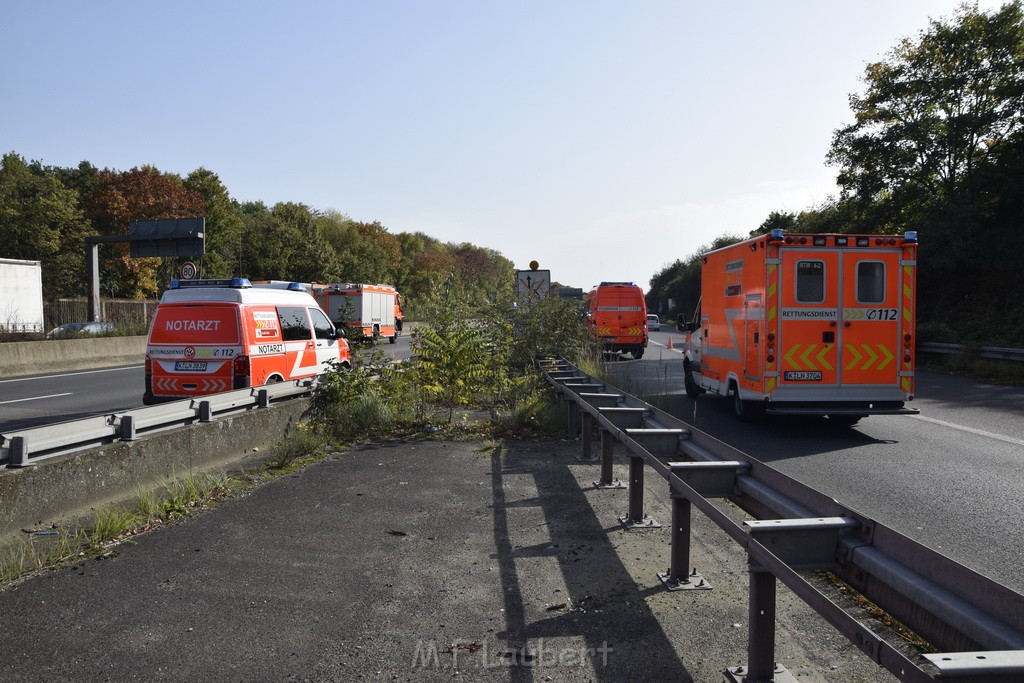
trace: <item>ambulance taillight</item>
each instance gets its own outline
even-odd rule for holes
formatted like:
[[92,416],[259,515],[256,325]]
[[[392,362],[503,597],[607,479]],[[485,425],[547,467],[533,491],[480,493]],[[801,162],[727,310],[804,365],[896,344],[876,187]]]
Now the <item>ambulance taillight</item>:
[[244,355],[239,355],[234,358],[233,365],[233,388],[238,389],[247,388],[251,386],[251,368],[249,356]]

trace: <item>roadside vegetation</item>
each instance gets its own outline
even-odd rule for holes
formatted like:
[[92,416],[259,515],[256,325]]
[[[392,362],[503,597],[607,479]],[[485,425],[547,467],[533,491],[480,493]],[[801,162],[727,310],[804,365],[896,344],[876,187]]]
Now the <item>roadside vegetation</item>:
[[565,411],[556,404],[535,364],[538,355],[558,354],[577,364],[596,363],[596,349],[581,320],[578,303],[553,295],[537,301],[516,300],[507,287],[467,299],[461,289],[449,283],[420,305],[420,323],[412,333],[413,358],[400,362],[388,361],[380,351],[354,355],[352,368],[328,373],[314,392],[306,418],[270,449],[259,468],[236,475],[191,474],[170,480],[156,491],[140,491],[130,503],[102,508],[92,518],[72,527],[29,530],[22,542],[0,553],[0,584],[7,584],[42,570],[70,566],[116,554],[114,547],[136,534],[180,520],[271,479],[296,470],[359,442],[395,439],[452,439],[481,441],[481,452],[501,452],[503,439],[561,439]]

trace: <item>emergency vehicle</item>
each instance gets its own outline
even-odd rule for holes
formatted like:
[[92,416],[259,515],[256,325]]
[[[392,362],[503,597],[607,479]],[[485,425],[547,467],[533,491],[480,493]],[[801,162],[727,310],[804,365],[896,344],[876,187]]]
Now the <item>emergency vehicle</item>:
[[400,295],[393,286],[380,284],[358,284],[348,283],[327,285],[315,284],[311,285],[312,294],[336,325],[344,328],[354,335],[375,340],[380,337],[387,337],[391,343],[395,343],[403,327]]
[[226,280],[172,281],[157,307],[149,332],[145,360],[145,382],[144,405],[313,376],[350,364],[349,347],[311,295],[298,283],[265,283],[255,286],[245,277]]
[[700,302],[692,319],[685,323],[681,316],[677,327],[686,334],[683,346],[685,392],[693,399],[706,392],[733,398],[733,411],[741,420],[763,412],[771,414],[825,415],[832,423],[850,425],[871,414],[917,414],[904,404],[914,399],[914,354],[917,233],[912,231],[902,236],[851,234],[784,234],[781,229],[710,252],[703,256]]
[[626,282],[602,282],[588,293],[585,302],[584,315],[587,326],[606,352],[627,352],[632,354],[635,359],[641,358],[648,344],[647,309],[642,289],[634,283]]

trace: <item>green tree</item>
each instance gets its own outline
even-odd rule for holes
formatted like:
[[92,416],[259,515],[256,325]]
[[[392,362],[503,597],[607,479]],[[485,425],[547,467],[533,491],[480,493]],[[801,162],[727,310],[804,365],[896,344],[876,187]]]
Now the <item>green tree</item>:
[[85,237],[93,233],[79,206],[77,192],[64,186],[58,177],[35,164],[27,164],[24,159],[12,152],[4,156],[0,162],[0,241],[3,245],[2,257],[41,261],[44,297],[48,299],[64,296],[84,296],[87,280],[85,270]]
[[276,204],[269,212],[262,203],[249,203],[240,207],[244,225],[242,238],[243,246],[241,262],[244,266],[246,275],[255,279],[271,279],[310,282],[337,281],[331,276],[338,271],[338,257],[333,247],[323,237],[314,214],[307,206],[297,203],[285,202]]
[[201,167],[188,174],[184,182],[185,187],[203,196],[205,207],[205,253],[200,260],[200,277],[224,278],[233,276],[240,272],[241,262],[241,243],[243,228],[243,221],[236,203],[232,201],[227,189],[215,173]]
[[856,121],[835,132],[828,160],[841,168],[837,180],[844,193],[857,195],[861,200],[877,200],[893,193],[914,200],[952,196],[962,181],[990,162],[999,149],[1024,126],[1024,23],[1020,1],[1014,0],[993,13],[979,12],[976,7],[963,4],[952,21],[932,20],[916,41],[905,39],[884,60],[868,65],[865,75],[866,93],[850,95],[850,105]]

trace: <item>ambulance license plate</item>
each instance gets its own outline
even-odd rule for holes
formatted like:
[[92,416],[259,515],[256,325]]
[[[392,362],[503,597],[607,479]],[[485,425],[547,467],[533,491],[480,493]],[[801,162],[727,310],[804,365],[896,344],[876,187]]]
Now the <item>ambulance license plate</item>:
[[819,371],[786,371],[784,374],[786,381],[820,381],[822,378],[822,373]]
[[190,371],[194,372],[199,371],[206,371],[207,367],[207,361],[175,361],[175,371]]

